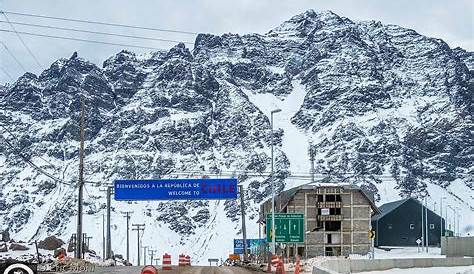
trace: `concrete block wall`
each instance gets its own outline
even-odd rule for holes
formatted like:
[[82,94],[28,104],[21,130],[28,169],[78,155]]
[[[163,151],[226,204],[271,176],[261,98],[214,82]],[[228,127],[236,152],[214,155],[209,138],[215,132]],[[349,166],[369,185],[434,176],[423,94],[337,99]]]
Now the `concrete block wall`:
[[403,269],[410,268],[435,267],[441,267],[464,266],[474,265],[474,258],[462,257],[464,258],[459,257],[455,258],[417,258],[411,259],[407,258],[397,259],[387,259],[365,260],[350,260],[344,259],[330,260],[322,262],[320,267],[313,267],[313,273],[338,273],[343,274],[356,273],[370,271],[377,271],[386,270],[394,268],[399,268]]
[[445,254],[448,257],[460,257],[467,256],[474,257],[474,237],[444,237],[441,242],[441,254]]

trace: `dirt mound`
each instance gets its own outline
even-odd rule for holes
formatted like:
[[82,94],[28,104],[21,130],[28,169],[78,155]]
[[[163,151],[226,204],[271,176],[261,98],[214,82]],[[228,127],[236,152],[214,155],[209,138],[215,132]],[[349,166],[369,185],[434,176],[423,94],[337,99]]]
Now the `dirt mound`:
[[65,242],[60,239],[59,239],[54,236],[50,236],[39,242],[38,244],[38,248],[49,250],[54,250],[60,248]]

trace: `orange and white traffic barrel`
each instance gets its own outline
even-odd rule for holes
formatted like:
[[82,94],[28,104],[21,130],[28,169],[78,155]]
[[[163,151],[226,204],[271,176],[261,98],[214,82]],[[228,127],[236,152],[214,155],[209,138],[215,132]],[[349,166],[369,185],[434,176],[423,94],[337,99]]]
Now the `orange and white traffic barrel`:
[[163,255],[162,266],[162,270],[172,270],[171,263],[171,255],[170,255],[166,253]]
[[188,254],[185,258],[185,262],[187,266],[191,266],[191,262],[190,257]]
[[181,266],[186,266],[186,256],[184,254],[180,254],[182,255],[179,255],[179,260],[178,265]]

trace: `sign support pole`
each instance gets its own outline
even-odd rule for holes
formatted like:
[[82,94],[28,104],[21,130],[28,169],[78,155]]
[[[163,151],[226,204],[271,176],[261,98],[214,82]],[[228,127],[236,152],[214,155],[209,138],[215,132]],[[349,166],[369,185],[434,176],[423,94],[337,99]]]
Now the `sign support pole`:
[[241,209],[242,223],[242,227],[243,243],[244,251],[243,258],[244,262],[248,260],[248,252],[246,231],[245,214],[245,210],[244,193],[244,189],[242,185],[239,185],[239,190],[241,202]]

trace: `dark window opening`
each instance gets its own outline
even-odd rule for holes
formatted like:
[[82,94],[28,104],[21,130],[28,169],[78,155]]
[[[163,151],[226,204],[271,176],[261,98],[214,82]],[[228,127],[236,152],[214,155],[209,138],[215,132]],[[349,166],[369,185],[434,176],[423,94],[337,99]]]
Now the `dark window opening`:
[[318,195],[317,200],[319,202],[323,202],[324,200],[323,196],[324,197],[323,195]]
[[327,244],[331,244],[332,242],[332,235],[331,234],[327,234]]
[[336,195],[335,199],[336,197],[336,201],[341,202],[341,195]]
[[387,226],[390,231],[393,227],[392,226],[392,225],[393,224],[388,224]]
[[324,228],[323,227],[323,222],[321,221],[317,221],[317,225],[316,229]]
[[335,199],[336,195],[326,195],[326,201],[329,202],[333,202],[337,199],[336,198]]
[[341,215],[341,208],[330,208],[330,215]]
[[325,230],[328,231],[340,231],[341,227],[341,221],[326,221],[325,224]]
[[410,224],[409,228],[412,230],[414,229],[414,224]]

